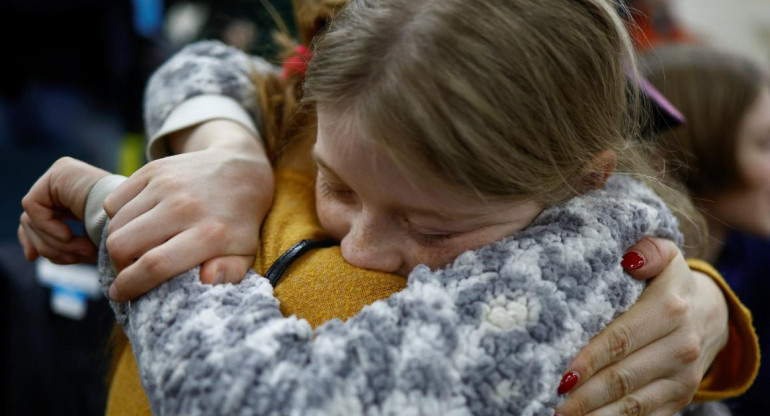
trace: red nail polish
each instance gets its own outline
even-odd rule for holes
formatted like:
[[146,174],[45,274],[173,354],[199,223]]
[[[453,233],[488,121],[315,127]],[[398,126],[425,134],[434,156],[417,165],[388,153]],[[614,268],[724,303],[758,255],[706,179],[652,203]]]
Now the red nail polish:
[[563,376],[558,389],[558,394],[565,394],[571,390],[575,387],[579,380],[579,373],[572,371]]
[[625,254],[621,262],[621,265],[624,269],[633,270],[639,269],[645,265],[645,259],[637,252],[632,251]]

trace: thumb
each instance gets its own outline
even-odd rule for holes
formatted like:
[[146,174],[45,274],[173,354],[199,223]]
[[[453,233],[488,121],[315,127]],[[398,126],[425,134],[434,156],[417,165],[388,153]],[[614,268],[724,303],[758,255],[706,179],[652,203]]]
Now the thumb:
[[658,238],[646,237],[627,250],[623,257],[621,264],[625,271],[633,277],[637,279],[643,280],[651,278],[661,274],[668,265],[680,252],[677,246],[670,240]]
[[201,282],[205,284],[239,283],[243,278],[255,260],[255,256],[238,256],[232,255],[211,259],[205,262],[201,265],[200,278]]

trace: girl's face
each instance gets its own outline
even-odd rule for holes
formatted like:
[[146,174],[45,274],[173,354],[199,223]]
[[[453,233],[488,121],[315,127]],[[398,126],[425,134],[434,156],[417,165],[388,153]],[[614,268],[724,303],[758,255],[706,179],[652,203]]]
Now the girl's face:
[[[316,188],[317,212],[321,225],[332,237],[341,241],[341,251],[346,261],[357,267],[393,273],[405,276],[418,264],[425,264],[432,268],[441,267],[451,262],[461,253],[496,241],[530,224],[544,207],[533,199],[522,198],[503,201],[487,202],[460,192],[456,188],[431,185],[417,174],[409,176],[394,164],[382,149],[357,137],[335,113],[318,109],[318,137],[312,153],[318,165]],[[467,163],[479,163],[470,159]]]
[[710,213],[718,220],[731,227],[754,234],[770,237],[770,87],[765,87],[742,121],[736,143],[736,153],[738,165],[743,181],[743,185],[724,191],[713,197],[713,203],[709,207]]

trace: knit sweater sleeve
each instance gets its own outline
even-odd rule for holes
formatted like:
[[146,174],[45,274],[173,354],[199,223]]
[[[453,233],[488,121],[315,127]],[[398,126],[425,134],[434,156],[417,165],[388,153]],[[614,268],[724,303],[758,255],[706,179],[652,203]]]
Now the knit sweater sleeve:
[[254,81],[254,76],[277,72],[278,68],[259,57],[250,56],[218,41],[201,41],[185,47],[155,71],[147,84],[144,99],[144,117],[148,142],[147,154],[150,161],[169,154],[165,138],[170,133],[211,119],[224,118],[238,122],[258,136],[261,128],[261,118],[258,102],[258,94]]
[[[282,316],[268,280],[250,273],[240,285],[203,285],[199,281],[197,269],[184,273],[132,302],[112,305],[132,344],[144,387],[155,414],[215,415],[234,414],[283,415],[377,415],[392,414],[499,415],[506,414],[551,416],[562,398],[557,393],[558,382],[571,357],[616,315],[630,306],[641,292],[643,284],[625,275],[618,261],[626,248],[644,236],[653,235],[681,241],[673,217],[649,190],[624,178],[613,178],[607,187],[543,212],[529,227],[504,240],[464,254],[444,269],[433,271],[420,265],[409,276],[407,288],[383,301],[375,302],[347,321],[332,320],[313,331],[307,321]],[[107,289],[115,276],[103,246],[100,259],[103,289]]]

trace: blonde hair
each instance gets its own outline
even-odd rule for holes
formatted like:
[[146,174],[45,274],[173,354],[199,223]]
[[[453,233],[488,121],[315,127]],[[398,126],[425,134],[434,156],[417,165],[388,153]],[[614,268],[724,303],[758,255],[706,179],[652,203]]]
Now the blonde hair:
[[349,118],[363,139],[375,142],[406,170],[489,199],[528,195],[548,205],[561,202],[583,191],[593,159],[604,150],[612,150],[618,157],[618,171],[639,175],[655,187],[679,214],[695,215],[686,200],[660,184],[647,163],[649,152],[637,138],[641,117],[632,44],[617,10],[618,4],[609,0],[352,0],[342,9],[340,1],[294,1],[298,16],[311,9],[339,11],[321,36],[312,37],[312,57],[302,89],[294,89],[271,103],[282,102],[280,123],[288,119],[286,96],[302,101],[302,106],[291,105],[296,124],[270,127],[281,137],[273,145],[310,132],[310,123],[315,122],[315,108],[323,106]]

